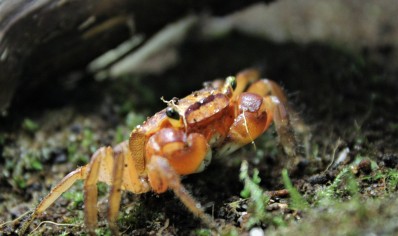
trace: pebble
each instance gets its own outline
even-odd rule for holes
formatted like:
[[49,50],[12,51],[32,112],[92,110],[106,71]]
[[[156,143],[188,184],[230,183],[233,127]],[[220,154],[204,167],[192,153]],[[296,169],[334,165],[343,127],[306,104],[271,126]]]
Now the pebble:
[[256,227],[258,228],[252,228],[249,233],[250,236],[264,236],[264,231],[260,228]]

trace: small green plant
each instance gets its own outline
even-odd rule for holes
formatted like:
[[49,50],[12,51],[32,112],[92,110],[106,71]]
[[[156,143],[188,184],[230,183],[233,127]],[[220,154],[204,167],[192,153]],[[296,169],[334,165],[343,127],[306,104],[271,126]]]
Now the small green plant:
[[256,224],[260,223],[260,222],[268,220],[269,216],[267,216],[266,211],[266,205],[270,199],[263,191],[258,184],[262,181],[261,180],[258,175],[259,174],[257,169],[254,170],[253,178],[251,178],[248,173],[248,165],[247,161],[243,161],[241,166],[240,173],[240,178],[244,183],[244,188],[241,193],[242,197],[246,198],[250,197],[252,206],[251,209],[253,210],[252,215],[248,221],[245,227],[249,228]]
[[25,179],[24,180],[23,176],[14,176],[13,179],[16,185],[19,189],[25,189],[27,187],[27,183]]
[[304,210],[309,208],[309,205],[307,201],[306,201],[292,184],[292,183],[288,175],[288,173],[286,169],[285,168],[282,172],[282,176],[285,187],[288,191],[291,199],[290,208],[297,210]]

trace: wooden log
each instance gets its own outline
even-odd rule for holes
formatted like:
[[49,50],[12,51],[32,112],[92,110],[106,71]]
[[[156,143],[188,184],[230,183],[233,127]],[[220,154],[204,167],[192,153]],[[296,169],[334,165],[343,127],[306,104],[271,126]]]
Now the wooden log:
[[124,41],[137,32],[150,36],[166,25],[192,12],[208,11],[214,14],[225,14],[258,1],[259,0],[240,0],[236,1],[218,0],[190,1],[172,0],[166,1],[160,0],[35,0],[14,0],[0,2],[0,112],[5,112],[15,94],[21,96],[43,83],[47,83],[59,77],[60,74],[76,70],[82,71],[91,60]]

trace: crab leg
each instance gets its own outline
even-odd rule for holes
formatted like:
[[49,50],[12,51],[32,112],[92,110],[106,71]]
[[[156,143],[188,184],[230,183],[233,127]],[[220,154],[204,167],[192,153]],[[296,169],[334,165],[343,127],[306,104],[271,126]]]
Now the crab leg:
[[121,189],[123,181],[123,175],[125,163],[125,153],[129,153],[126,150],[115,148],[114,161],[111,190],[110,189],[109,198],[108,219],[108,223],[113,235],[119,235],[118,227],[116,223],[119,210],[120,206],[121,196]]
[[[111,147],[103,147],[96,151],[91,158],[90,163],[73,171],[63,178],[39,204],[28,220],[23,225],[19,233],[21,236],[27,230],[32,221],[58,199],[61,194],[65,192],[78,180],[84,179],[84,185],[85,223],[90,233],[93,234],[97,221],[97,182],[104,182],[112,186],[109,198],[109,207],[108,222],[113,232],[117,229],[116,225],[117,213],[120,203],[120,190],[127,190],[136,193],[142,193],[150,190],[150,186],[144,181],[139,178],[133,158],[129,158],[130,154],[127,140],[116,146],[113,150]],[[125,167],[128,171],[123,171]]]
[[254,93],[259,95],[263,97],[272,96],[273,96],[277,97],[280,102],[285,106],[285,108],[289,109],[287,99],[282,89],[278,84],[271,80],[266,79],[262,79],[257,81],[250,85],[250,87],[245,91],[247,92]]
[[52,203],[56,201],[60,195],[69,189],[77,180],[86,178],[85,177],[86,170],[86,166],[77,169],[73,171],[63,178],[59,184],[55,186],[47,196],[41,201],[27,221],[25,222],[18,233],[20,235],[24,235],[25,232],[36,217],[45,211]]
[[291,124],[291,121],[287,109],[284,104],[280,101],[278,97],[274,96],[269,96],[263,99],[267,112],[273,117],[274,124],[279,137],[279,141],[284,148],[285,152],[290,156],[296,156],[295,148],[296,150],[296,141]]
[[94,230],[97,224],[98,219],[97,218],[97,198],[98,192],[97,185],[99,173],[100,169],[101,161],[107,155],[107,151],[112,151],[107,148],[101,148],[94,154],[89,165],[88,173],[84,183],[84,200],[85,224],[90,234],[94,234]]
[[[298,133],[304,134],[308,132],[308,128],[293,109],[289,106],[287,98],[282,88],[275,82],[271,80],[266,79],[262,79],[251,83],[245,92],[257,94],[265,98],[268,114],[270,110],[274,115],[273,119],[275,123],[276,129],[280,138],[280,142],[283,146],[287,154],[291,155],[295,155],[295,151],[296,141],[293,132],[293,130]],[[247,76],[246,81],[249,81],[249,75],[253,74],[254,72],[243,74]]]
[[154,191],[159,193],[163,192],[169,188],[173,190],[175,194],[183,203],[194,215],[198,217],[206,224],[210,227],[214,228],[214,223],[213,219],[204,212],[200,205],[188,192],[181,183],[179,175],[177,174],[166,159],[160,156],[155,155],[151,157],[151,161],[148,166],[149,176],[149,180]]
[[272,121],[274,121],[276,129],[280,138],[280,142],[284,147],[287,154],[293,156],[295,155],[295,139],[290,126],[290,122],[288,114],[284,105],[276,96],[269,96],[264,98],[254,93],[244,92],[238,98],[237,110],[238,114],[235,119],[235,120],[230,129],[224,143],[219,150],[218,155],[226,155],[251,142],[264,132],[268,128]]
[[234,99],[238,99],[236,98],[242,93],[246,91],[249,86],[260,78],[260,74],[258,70],[254,69],[248,69],[238,73],[236,76],[237,86],[234,91],[233,94]]

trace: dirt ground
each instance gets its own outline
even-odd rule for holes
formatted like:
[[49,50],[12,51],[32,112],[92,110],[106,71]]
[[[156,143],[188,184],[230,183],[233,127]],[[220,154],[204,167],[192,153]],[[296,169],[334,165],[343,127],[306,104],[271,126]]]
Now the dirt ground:
[[[278,138],[273,127],[253,145],[249,145],[229,156],[216,160],[202,173],[183,178],[184,185],[215,220],[220,234],[225,235],[306,235],[365,235],[396,235],[398,231],[398,188],[398,117],[396,113],[398,82],[398,69],[388,65],[393,48],[380,48],[377,58],[365,50],[359,52],[333,45],[317,43],[302,44],[290,43],[275,43],[233,33],[229,37],[217,39],[205,44],[189,41],[180,47],[181,62],[162,75],[131,77],[113,81],[106,80],[100,82],[87,78],[73,85],[73,90],[49,85],[36,95],[38,103],[21,105],[1,121],[0,142],[0,222],[11,221],[34,207],[64,175],[87,162],[94,151],[103,145],[113,145],[127,138],[133,127],[164,106],[160,98],[182,97],[201,87],[203,81],[225,77],[248,67],[259,67],[264,76],[280,83],[286,91],[290,102],[309,129],[305,134],[297,134],[300,157],[292,164],[278,143]],[[126,235],[212,235],[217,234],[189,213],[171,191],[161,195],[150,193],[139,195],[124,192],[118,223],[121,232]],[[74,186],[33,223],[30,229],[33,235],[84,235],[82,182]],[[100,184],[99,189],[99,225],[96,235],[111,235],[106,224],[107,186]],[[21,225],[20,220],[2,226],[0,235],[13,235]],[[240,180],[242,159],[248,161],[249,175]],[[270,196],[269,191],[288,189],[291,195]],[[290,179],[282,178],[282,170],[287,167]],[[293,188],[289,188],[289,179],[293,183]],[[242,193],[243,188],[251,194]]]

